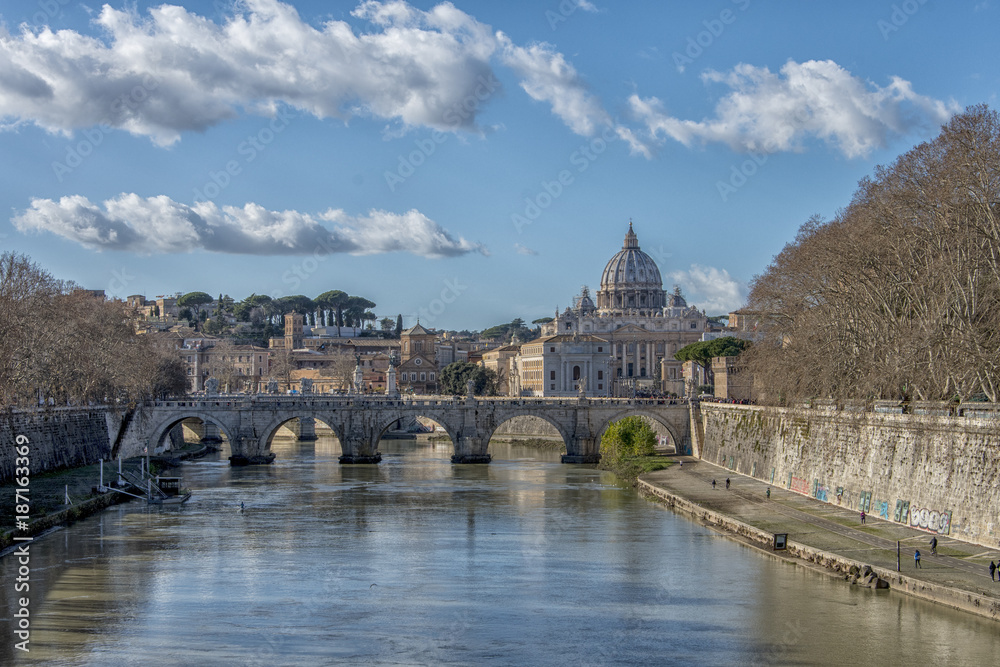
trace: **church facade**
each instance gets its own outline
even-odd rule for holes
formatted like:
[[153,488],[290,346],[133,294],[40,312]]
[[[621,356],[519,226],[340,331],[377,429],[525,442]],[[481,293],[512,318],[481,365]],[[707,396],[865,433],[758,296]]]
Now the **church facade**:
[[[560,336],[597,337],[608,344],[601,345],[604,364],[593,364],[594,369],[602,365],[607,371],[607,382],[588,381],[586,394],[592,395],[629,396],[644,392],[685,393],[680,361],[673,360],[673,355],[684,346],[700,340],[708,325],[706,313],[688,305],[678,287],[668,294],[663,288],[661,274],[654,260],[640,248],[638,240],[630,222],[622,248],[609,260],[604,269],[595,302],[586,286],[573,301],[573,306],[555,314],[553,320],[541,326],[541,337]],[[602,393],[597,391],[597,384],[602,384]]]

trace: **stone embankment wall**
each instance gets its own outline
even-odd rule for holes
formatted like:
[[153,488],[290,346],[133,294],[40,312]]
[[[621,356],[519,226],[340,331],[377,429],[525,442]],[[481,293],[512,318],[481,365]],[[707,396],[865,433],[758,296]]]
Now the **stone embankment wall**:
[[1000,419],[994,417],[888,414],[830,409],[789,409],[705,403],[701,407],[704,428],[703,459],[805,495],[941,535],[946,535],[991,547],[1000,545]]
[[32,475],[56,469],[88,465],[110,457],[111,443],[109,437],[108,420],[105,409],[57,408],[37,411],[9,411],[0,418],[0,483],[7,483],[15,477],[15,438],[19,435],[28,436],[30,443],[30,470]]

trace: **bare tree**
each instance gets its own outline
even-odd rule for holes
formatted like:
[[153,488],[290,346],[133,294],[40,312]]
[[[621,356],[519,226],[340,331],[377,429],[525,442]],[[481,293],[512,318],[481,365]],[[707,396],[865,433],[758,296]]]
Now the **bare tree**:
[[785,403],[816,397],[863,399],[888,398],[936,400],[1000,399],[1000,228],[997,218],[1000,201],[1000,123],[995,112],[979,105],[952,119],[935,140],[918,146],[862,181],[852,201],[830,221],[811,218],[764,272],[752,282],[748,307],[767,339],[749,351],[746,360],[755,377],[755,395],[766,402]]

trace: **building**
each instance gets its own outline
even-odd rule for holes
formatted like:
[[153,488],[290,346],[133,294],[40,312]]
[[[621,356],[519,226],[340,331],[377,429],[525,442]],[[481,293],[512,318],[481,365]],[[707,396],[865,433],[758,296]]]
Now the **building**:
[[515,363],[515,369],[510,380],[510,387],[513,395],[554,397],[597,396],[607,396],[609,383],[610,345],[607,340],[590,334],[575,333],[546,336],[521,345]]
[[400,338],[400,363],[397,369],[399,387],[401,392],[419,394],[430,394],[437,393],[439,368],[437,358],[437,334],[421,326],[418,321],[416,325],[402,332]]
[[516,396],[520,394],[517,388],[511,380],[518,375],[517,360],[520,353],[521,344],[514,343],[487,350],[481,353],[481,363],[487,369],[495,372],[498,379],[498,394],[506,396]]
[[670,294],[663,290],[661,274],[654,260],[641,249],[630,222],[621,250],[610,259],[603,270],[596,302],[592,299],[588,288],[584,286],[569,308],[560,313],[557,309],[553,320],[540,326],[542,337],[577,333],[599,337],[608,344],[609,390],[614,396],[626,396],[648,392],[684,394],[684,383],[680,362],[673,359],[673,355],[685,345],[699,341],[707,328],[707,314],[688,305],[678,287]]
[[295,313],[284,315],[284,336],[269,339],[272,374],[282,392],[297,389],[303,379],[311,380],[313,393],[340,393],[350,390],[355,368],[360,364],[364,380],[363,392],[384,391],[390,355],[399,353],[400,341],[370,337],[360,338],[341,338],[322,335],[310,335],[318,329],[305,326],[303,315]]
[[214,377],[220,382],[220,391],[257,393],[265,391],[270,372],[269,349],[252,345],[236,344],[206,334],[196,333],[189,328],[181,331],[153,332],[148,334],[158,349],[172,352],[178,355],[185,367],[189,392],[203,392],[207,378]]
[[716,357],[712,359],[712,368],[714,379],[714,394],[716,398],[729,401],[751,401],[752,377],[747,371],[745,366],[739,362],[740,356],[729,356],[727,357]]

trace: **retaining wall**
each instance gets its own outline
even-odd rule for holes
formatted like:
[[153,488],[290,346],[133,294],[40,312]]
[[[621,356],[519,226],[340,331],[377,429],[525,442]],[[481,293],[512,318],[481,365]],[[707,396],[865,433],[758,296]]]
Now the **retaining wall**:
[[1000,542],[1000,421],[992,417],[887,414],[821,409],[789,409],[723,404],[701,404],[704,438],[701,458],[742,473],[812,497],[935,533],[995,548]]
[[105,409],[58,408],[38,411],[10,411],[0,416],[0,482],[7,482],[15,477],[15,438],[19,435],[28,436],[30,445],[30,470],[32,475],[52,470],[88,465],[110,457],[110,447],[108,423]]

